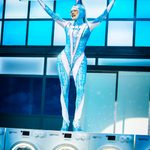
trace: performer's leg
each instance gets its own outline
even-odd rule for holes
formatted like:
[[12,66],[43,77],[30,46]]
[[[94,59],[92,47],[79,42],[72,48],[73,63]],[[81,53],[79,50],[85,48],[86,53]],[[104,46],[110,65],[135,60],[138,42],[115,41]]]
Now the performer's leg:
[[60,81],[61,87],[61,95],[60,99],[61,103],[62,113],[63,121],[61,130],[63,131],[67,131],[69,126],[70,120],[69,122],[68,107],[68,98],[70,78],[70,69],[66,56],[64,52],[63,52],[58,56],[57,63],[57,67]]
[[77,60],[75,65],[73,69],[73,75],[75,83],[76,89],[76,106],[75,113],[74,117],[73,126],[74,131],[81,131],[81,118],[84,102],[84,87],[86,80],[87,63],[86,57],[83,55],[82,54],[78,60]]

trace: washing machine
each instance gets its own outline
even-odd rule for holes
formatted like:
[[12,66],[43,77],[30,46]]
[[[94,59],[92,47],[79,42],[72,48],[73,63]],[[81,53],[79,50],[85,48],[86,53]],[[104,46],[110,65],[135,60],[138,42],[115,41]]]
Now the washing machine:
[[4,150],[4,144],[5,132],[5,128],[0,128],[0,150]]
[[134,144],[134,136],[132,135],[127,135],[111,134],[91,134],[90,139],[89,146],[89,150],[133,150]]
[[49,142],[50,144],[48,145],[47,143],[47,150],[88,150],[89,144],[89,136],[90,138],[89,134],[82,132],[66,132],[54,131],[50,131],[48,132],[48,136],[47,140],[51,142]]
[[12,128],[8,128],[6,129],[5,138],[5,150],[45,150],[45,142],[44,144],[46,137],[46,132],[47,134],[46,130],[41,130],[25,129],[18,129]]
[[150,150],[150,136],[148,135],[136,135],[135,140],[135,150]]

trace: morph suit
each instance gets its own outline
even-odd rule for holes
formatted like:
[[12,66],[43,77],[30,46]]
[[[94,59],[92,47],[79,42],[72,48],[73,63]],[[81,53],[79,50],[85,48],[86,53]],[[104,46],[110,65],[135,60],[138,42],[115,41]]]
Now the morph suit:
[[38,0],[40,4],[49,15],[65,30],[66,36],[66,43],[65,47],[59,55],[58,54],[57,61],[57,67],[60,81],[61,85],[61,93],[60,102],[61,100],[62,113],[63,121],[61,130],[63,131],[67,131],[69,126],[70,120],[69,122],[68,107],[68,95],[69,91],[70,75],[72,71],[72,73],[75,84],[76,90],[76,102],[75,113],[73,123],[73,130],[76,131],[81,131],[81,125],[80,118],[81,120],[82,111],[84,103],[84,86],[86,81],[87,61],[86,57],[84,53],[85,47],[92,30],[98,25],[99,25],[102,20],[106,18],[107,15],[111,9],[114,3],[114,0],[111,1],[111,2],[103,13],[103,14],[94,20],[90,22],[89,23],[86,19],[86,14],[85,9],[80,0],[78,0],[76,4],[72,7],[71,11],[71,15],[73,22],[68,21],[64,20],[54,13],[42,0]]

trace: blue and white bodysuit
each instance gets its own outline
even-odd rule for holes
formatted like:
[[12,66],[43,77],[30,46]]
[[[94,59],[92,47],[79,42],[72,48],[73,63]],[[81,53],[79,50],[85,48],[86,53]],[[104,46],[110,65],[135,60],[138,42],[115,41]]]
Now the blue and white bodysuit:
[[69,21],[67,21],[61,18],[52,11],[46,4],[41,1],[43,0],[38,0],[41,5],[50,16],[65,30],[66,38],[66,43],[65,47],[58,56],[57,59],[57,67],[60,81],[61,85],[61,95],[60,102],[61,100],[62,113],[63,121],[61,130],[68,130],[69,125],[70,121],[69,122],[68,107],[68,95],[69,91],[70,75],[72,71],[72,73],[75,84],[76,90],[76,102],[75,113],[73,123],[73,127],[74,131],[79,131],[81,130],[80,121],[82,113],[82,111],[84,103],[84,86],[86,81],[87,61],[86,57],[84,53],[86,45],[87,42],[92,30],[105,18],[111,9],[114,3],[114,0],[111,1],[111,2],[103,13],[102,15],[101,15],[93,21],[89,23],[86,19],[86,15],[84,6],[82,5],[80,1],[79,1],[72,7],[71,11],[75,9],[78,10],[78,16],[74,21],[73,23]]

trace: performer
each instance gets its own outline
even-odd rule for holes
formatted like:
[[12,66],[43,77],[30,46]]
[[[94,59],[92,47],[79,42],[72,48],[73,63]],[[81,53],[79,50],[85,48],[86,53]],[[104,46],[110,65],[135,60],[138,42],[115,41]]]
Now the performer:
[[71,15],[73,22],[67,21],[63,19],[52,11],[42,0],[38,0],[40,4],[49,15],[65,30],[66,36],[66,43],[65,47],[58,56],[57,61],[57,67],[60,81],[61,85],[61,94],[60,98],[62,110],[62,114],[63,120],[61,131],[67,131],[70,123],[69,119],[68,110],[68,98],[70,78],[70,74],[72,71],[74,82],[75,82],[76,92],[76,102],[75,113],[73,123],[73,130],[76,131],[81,131],[81,119],[82,111],[84,103],[84,86],[86,81],[87,61],[84,51],[89,37],[92,31],[96,26],[100,24],[102,20],[106,18],[107,15],[110,11],[115,1],[116,0],[112,0],[104,12],[98,17],[94,20],[90,22],[89,23],[86,19],[86,13],[85,9],[80,0],[78,0],[76,4],[72,7],[71,11]]

